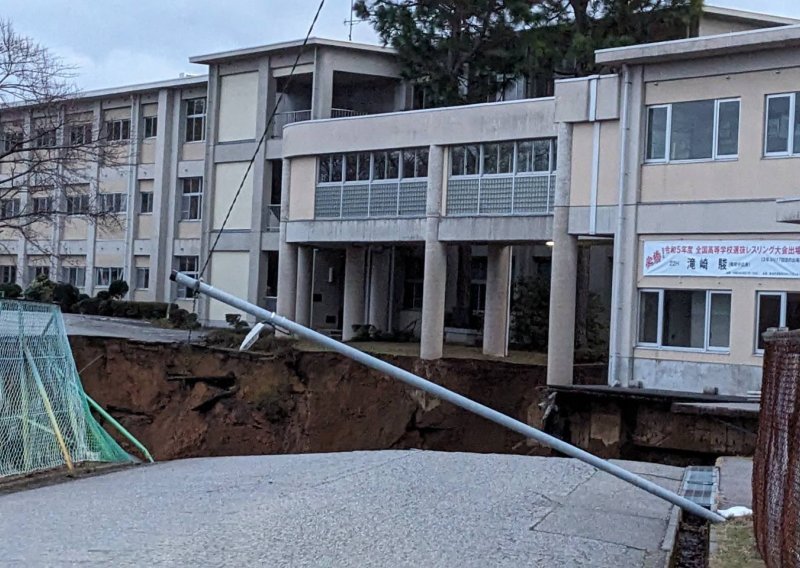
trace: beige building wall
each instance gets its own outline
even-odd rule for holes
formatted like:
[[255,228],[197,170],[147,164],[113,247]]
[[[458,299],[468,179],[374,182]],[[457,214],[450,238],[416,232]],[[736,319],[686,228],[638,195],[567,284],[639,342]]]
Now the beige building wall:
[[739,139],[739,158],[734,160],[668,164],[647,164],[642,168],[641,199],[643,203],[675,201],[757,199],[797,196],[797,178],[798,158],[764,158],[765,107],[767,95],[794,92],[800,88],[800,67],[785,69],[646,83],[645,97],[647,105],[699,100],[741,97]]
[[289,215],[292,220],[310,220],[314,218],[315,196],[317,173],[317,157],[303,157],[291,160],[291,190],[289,196]]
[[219,109],[218,142],[256,139],[256,120],[258,100],[258,72],[251,72],[232,75],[226,75],[221,78]]
[[604,121],[596,123],[580,123],[574,125],[571,169],[570,206],[591,206],[591,201],[595,145],[595,124],[599,124],[600,132],[597,159],[597,184],[596,205],[616,205],[618,198],[619,172],[619,121]]
[[[232,200],[247,169],[247,162],[217,164],[215,170],[212,228],[217,228],[221,227],[230,206]],[[243,187],[226,225],[226,229],[249,229],[251,224],[253,185],[252,169],[245,179]]]
[[205,156],[205,142],[201,141],[196,142],[189,142],[183,143],[181,150],[181,158],[184,160],[203,160]]
[[[249,252],[215,252],[212,257],[210,275],[210,281],[215,283],[215,286],[233,295],[246,298],[248,294],[249,258]],[[209,317],[212,321],[225,322],[225,314],[232,313],[243,313],[225,304],[212,300],[210,300]]]

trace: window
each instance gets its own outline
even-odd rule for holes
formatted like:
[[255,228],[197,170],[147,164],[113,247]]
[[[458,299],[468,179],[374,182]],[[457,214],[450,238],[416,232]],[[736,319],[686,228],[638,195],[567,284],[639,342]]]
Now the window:
[[391,151],[389,152],[374,152],[372,180],[398,179],[400,176],[400,151]]
[[89,209],[89,195],[73,195],[66,197],[66,211],[68,215],[78,215],[87,213]]
[[402,150],[402,178],[427,178],[428,172],[428,148],[415,148]]
[[478,315],[484,313],[486,304],[486,287],[487,271],[488,261],[486,256],[481,257],[471,257],[471,271],[470,294],[469,300],[472,315]]
[[10,219],[14,218],[18,216],[20,212],[20,198],[12,198],[10,199],[4,199],[0,200],[0,219]]
[[47,148],[56,146],[57,140],[56,129],[51,127],[44,127],[36,129],[35,146],[37,148]]
[[39,266],[28,266],[28,273],[29,281],[33,281],[40,277],[49,278],[50,271],[50,267],[46,265]]
[[202,178],[197,177],[191,178],[182,178],[181,216],[181,220],[200,220],[202,213]]
[[7,266],[0,266],[0,283],[7,284],[16,282],[16,272],[17,274],[16,266],[11,265],[11,266],[5,265]]
[[127,203],[127,195],[124,193],[102,193],[98,195],[98,207],[101,212],[112,213],[120,213],[126,211]]
[[339,154],[332,154],[320,158],[319,165],[318,179],[319,183],[332,183],[341,182],[343,179],[343,155]]
[[[176,269],[180,272],[185,274],[193,278],[197,278],[199,266],[199,257],[195,256],[179,256],[175,258]],[[189,299],[193,298],[195,294],[194,290],[178,285],[177,297],[181,299]]]
[[456,176],[478,175],[479,171],[480,155],[480,146],[476,145],[466,145],[451,148],[451,175]]
[[143,214],[153,213],[153,191],[141,191],[140,194],[140,204],[139,213]]
[[111,282],[122,280],[124,277],[123,268],[119,267],[95,267],[95,285],[99,287],[108,287]]
[[114,119],[106,122],[106,136],[108,140],[115,141],[128,140],[130,137],[130,119]]
[[35,214],[43,214],[50,213],[52,209],[52,197],[36,197],[31,199],[32,207],[32,212]]
[[205,138],[206,98],[200,98],[188,99],[186,102],[186,125],[185,142],[203,141]]
[[765,147],[765,155],[785,155],[800,154],[800,113],[798,113],[798,93],[772,95],[767,97],[766,106]]
[[451,148],[451,177],[481,175],[485,176],[496,175],[530,174],[539,173],[545,174],[554,172],[556,167],[555,154],[555,139],[541,139],[513,142],[493,143],[478,145],[455,146]]
[[149,267],[137,267],[135,277],[135,289],[149,289],[149,283],[150,271]]
[[707,351],[729,351],[730,340],[731,294],[726,291],[689,290],[643,290],[640,294],[638,343],[643,346],[670,349],[691,349]]
[[69,126],[68,129],[67,140],[71,146],[77,146],[89,143],[92,141],[92,124],[75,124]]
[[69,266],[71,267],[62,267],[62,281],[78,288],[83,288],[85,285],[85,267]]
[[736,99],[719,99],[677,103],[649,107],[647,118],[647,136],[645,156],[647,162],[660,162],[723,159],[732,159],[738,156],[740,101]]
[[146,116],[143,120],[143,124],[144,138],[151,138],[157,136],[157,116]]
[[371,153],[353,153],[345,156],[345,182],[360,181],[368,181],[370,178],[370,173]]
[[779,328],[800,329],[800,293],[780,292],[759,292],[757,300],[757,323],[756,352],[763,352],[764,346],[763,333],[772,328]]
[[22,130],[13,130],[9,129],[4,131],[3,134],[2,148],[4,153],[9,153],[21,150],[24,140]]

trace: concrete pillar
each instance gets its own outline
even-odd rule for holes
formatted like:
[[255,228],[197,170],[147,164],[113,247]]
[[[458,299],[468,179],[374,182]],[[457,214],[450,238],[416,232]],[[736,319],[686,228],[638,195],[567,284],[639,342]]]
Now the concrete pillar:
[[637,277],[638,245],[637,220],[643,144],[641,138],[644,132],[644,89],[643,70],[641,66],[630,68],[626,66],[623,72],[624,96],[629,98],[621,104],[623,109],[622,124],[620,140],[622,161],[620,171],[620,192],[622,200],[619,205],[614,241],[609,366],[609,385],[630,386],[633,379],[633,353],[636,340],[638,301]]
[[389,303],[391,260],[391,251],[387,249],[380,252],[371,252],[371,265],[369,295],[369,324],[382,331],[388,331],[389,327]]
[[313,248],[306,246],[299,246],[297,252],[297,275],[295,319],[296,322],[307,327],[311,325],[311,305],[313,289],[312,279],[313,269]]
[[441,216],[445,161],[444,148],[440,146],[430,146],[429,157],[426,208],[425,253],[424,265],[420,355],[421,359],[438,359],[443,356],[445,300],[447,273],[447,246],[438,239],[439,220]]
[[342,334],[342,341],[350,341],[354,336],[353,325],[364,324],[365,300],[365,277],[364,270],[366,255],[366,248],[351,246],[346,249],[345,265]]
[[321,119],[330,118],[333,100],[334,78],[334,73],[332,62],[321,49],[315,52],[315,57],[312,90],[312,119]]
[[159,133],[156,138],[153,193],[153,222],[157,224],[153,230],[150,263],[150,284],[153,289],[153,296],[156,301],[173,301],[170,296],[171,282],[169,278],[172,266],[172,261],[168,254],[167,239],[170,225],[175,225],[169,215],[169,207],[170,185],[173,173],[172,164],[173,151],[172,146],[175,141],[173,137],[173,93],[168,89],[161,89],[158,94],[157,119]]
[[488,245],[486,291],[483,336],[483,353],[490,356],[503,357],[508,356],[509,319],[512,247],[507,245]]
[[291,180],[291,161],[284,158],[282,173],[281,211],[280,234],[280,245],[278,263],[277,304],[276,310],[278,314],[292,320],[295,318],[297,287],[297,246],[287,242],[287,223],[289,219],[289,199]]
[[549,321],[547,381],[548,385],[570,385],[573,381],[576,289],[578,251],[577,237],[569,235],[569,199],[571,180],[571,161],[573,125],[561,123],[558,132],[558,166],[554,208],[552,264]]

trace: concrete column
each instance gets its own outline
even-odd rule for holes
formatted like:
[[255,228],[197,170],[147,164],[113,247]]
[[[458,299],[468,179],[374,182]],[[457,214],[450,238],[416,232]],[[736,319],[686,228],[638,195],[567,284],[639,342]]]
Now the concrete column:
[[490,356],[503,357],[508,356],[509,319],[512,247],[508,245],[488,245],[487,272],[483,340],[483,353]]
[[169,275],[172,265],[167,249],[168,226],[173,223],[168,214],[169,208],[168,200],[172,169],[171,164],[173,140],[173,95],[170,89],[162,89],[158,92],[157,115],[158,130],[155,146],[155,155],[153,197],[153,226],[151,238],[150,277],[150,284],[153,289],[153,296],[156,301],[171,301]]
[[131,116],[132,134],[128,147],[128,163],[127,172],[128,178],[126,204],[125,237],[123,268],[124,279],[128,282],[130,290],[129,298],[132,298],[135,288],[134,259],[135,251],[134,243],[138,236],[136,232],[137,218],[136,200],[138,195],[138,172],[139,148],[142,137],[140,130],[141,124],[141,97],[137,95],[131,95]]
[[342,341],[348,341],[354,337],[353,325],[364,324],[365,300],[365,276],[364,271],[366,256],[366,248],[351,246],[346,249],[345,265],[342,334]]
[[312,119],[321,119],[330,118],[333,100],[334,76],[334,72],[331,60],[325,56],[325,52],[318,49],[315,52],[314,71],[312,89]]
[[623,97],[621,123],[620,150],[621,160],[620,169],[618,214],[614,240],[610,342],[609,385],[630,386],[633,379],[633,352],[636,340],[638,301],[637,277],[638,273],[638,245],[637,220],[643,144],[642,140],[645,130],[645,119],[643,67],[639,66],[631,68],[625,67],[623,73]]
[[313,273],[313,251],[312,247],[304,246],[299,246],[297,252],[297,273],[296,296],[295,321],[300,324],[308,327],[311,323],[311,304],[313,289],[312,275]]
[[287,242],[287,225],[289,218],[289,199],[291,180],[291,161],[284,158],[282,173],[281,213],[280,232],[280,243],[278,267],[277,313],[294,321],[295,315],[297,287],[297,246]]
[[438,359],[443,356],[445,300],[447,273],[447,246],[438,239],[439,222],[441,214],[445,163],[444,147],[440,146],[430,146],[429,157],[426,209],[425,250],[423,286],[423,303],[422,310],[420,356],[423,359]]
[[558,130],[558,166],[554,207],[552,263],[549,319],[547,385],[570,385],[573,381],[576,289],[578,250],[577,237],[569,235],[569,200],[571,181],[571,165],[573,124],[561,123]]
[[380,252],[371,252],[371,265],[369,295],[369,324],[382,331],[388,331],[389,327],[389,301],[391,262],[391,252],[388,248]]

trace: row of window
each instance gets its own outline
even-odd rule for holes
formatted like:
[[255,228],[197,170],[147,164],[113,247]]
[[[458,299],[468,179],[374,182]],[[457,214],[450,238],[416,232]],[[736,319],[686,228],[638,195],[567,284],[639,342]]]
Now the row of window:
[[[201,220],[202,214],[203,181],[201,177],[181,178],[181,220]],[[98,212],[113,213],[125,213],[127,206],[127,195],[123,193],[100,193],[96,199]],[[90,213],[90,196],[86,194],[65,196],[65,210],[67,215],[78,215]],[[0,199],[0,219],[12,219],[18,217],[22,211],[20,198]],[[32,214],[45,214],[53,211],[53,197],[34,197],[29,200]],[[139,195],[139,213],[145,214],[153,212],[153,191],[142,191]]]
[[[652,289],[640,291],[638,345],[645,347],[676,349],[688,349],[711,352],[730,352],[731,300],[731,291],[702,290]],[[800,329],[800,293],[780,292],[758,292],[757,297],[756,334],[754,346],[757,353],[764,350],[763,333],[771,328],[787,327],[791,329]]]
[[[206,101],[204,97],[185,100],[185,121],[184,138],[186,142],[205,141],[206,107]],[[107,140],[116,141],[128,140],[131,136],[131,120],[126,118],[107,120],[104,125],[104,134]],[[65,142],[74,146],[90,143],[93,139],[92,124],[88,123],[66,125],[65,133]],[[53,126],[37,128],[33,138],[33,147],[40,148],[56,147],[57,143],[57,134],[58,126]],[[18,129],[6,129],[2,136],[2,147],[4,152],[18,151],[24,144],[24,133]],[[142,120],[143,138],[151,138],[157,136],[158,130],[158,121],[157,116],[145,116]]]
[[[647,133],[645,155],[646,161],[660,163],[673,161],[716,160],[734,159],[738,158],[741,102],[738,98],[694,101],[650,106],[647,110]],[[764,155],[770,157],[800,155],[800,113],[797,108],[800,103],[800,93],[786,93],[766,96],[764,143]]]
[[412,148],[402,150],[367,152],[325,155],[319,158],[318,183],[338,183],[343,182],[392,180],[405,179],[426,178],[428,169],[428,148]]
[[451,177],[472,176],[509,175],[544,173],[550,173],[556,171],[556,139],[538,139],[497,143],[491,143],[455,146],[450,148],[450,173]]

